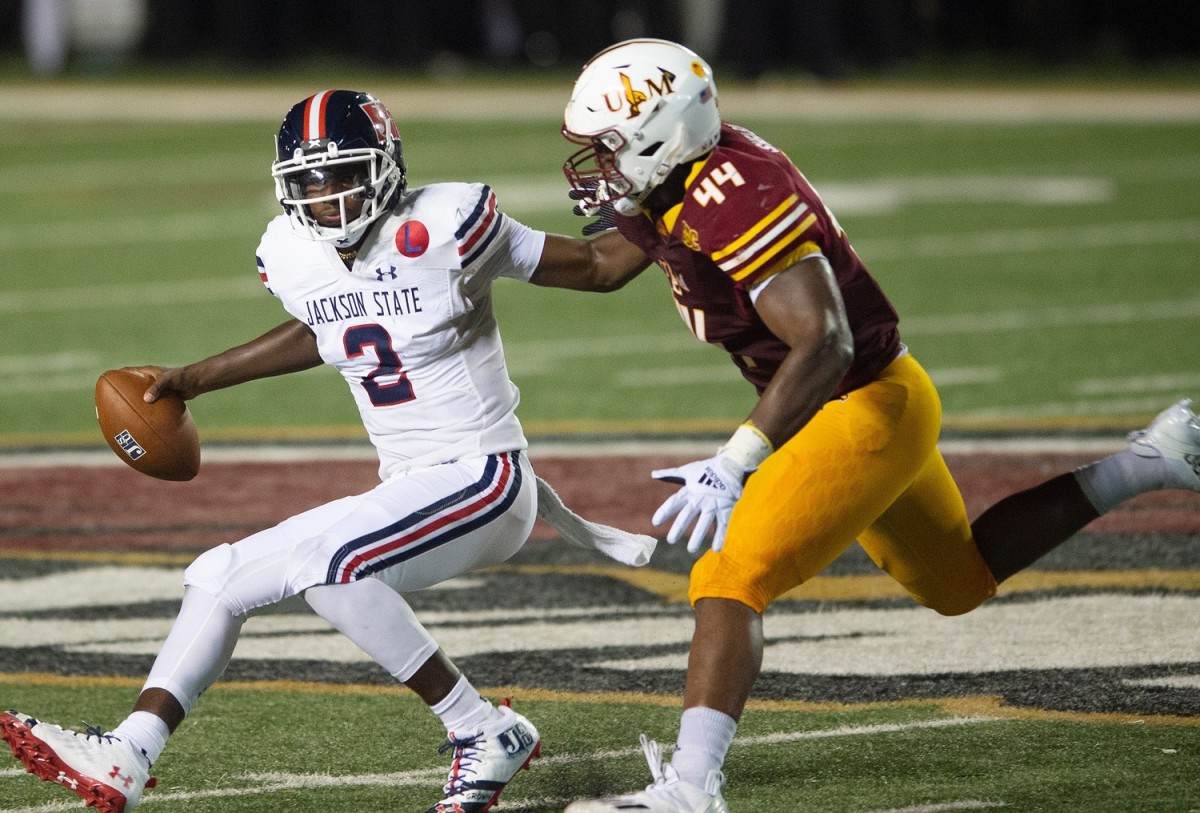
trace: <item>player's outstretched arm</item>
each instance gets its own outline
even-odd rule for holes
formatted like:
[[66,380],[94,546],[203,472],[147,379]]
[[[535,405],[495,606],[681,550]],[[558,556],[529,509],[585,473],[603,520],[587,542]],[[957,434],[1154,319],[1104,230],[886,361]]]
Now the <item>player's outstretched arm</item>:
[[309,369],[322,363],[315,336],[309,327],[300,321],[292,319],[276,327],[254,340],[197,362],[179,368],[145,367],[137,368],[150,372],[155,378],[143,397],[151,403],[162,393],[174,392],[186,400],[211,391],[258,379]]
[[541,260],[529,281],[537,285],[593,292],[609,292],[620,288],[652,264],[649,257],[614,231],[608,231],[596,238],[588,240],[547,233]]

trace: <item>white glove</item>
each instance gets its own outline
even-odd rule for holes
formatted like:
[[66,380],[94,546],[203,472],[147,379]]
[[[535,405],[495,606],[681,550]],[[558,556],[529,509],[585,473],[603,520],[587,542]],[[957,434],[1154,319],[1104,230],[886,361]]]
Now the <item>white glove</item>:
[[747,469],[723,450],[712,458],[686,464],[680,467],[652,471],[652,478],[684,485],[658,508],[652,518],[654,526],[662,525],[675,515],[675,520],[666,537],[669,544],[676,544],[689,526],[695,521],[686,549],[693,554],[699,551],[710,528],[714,530],[711,548],[715,553],[722,548],[733,506],[742,493]]

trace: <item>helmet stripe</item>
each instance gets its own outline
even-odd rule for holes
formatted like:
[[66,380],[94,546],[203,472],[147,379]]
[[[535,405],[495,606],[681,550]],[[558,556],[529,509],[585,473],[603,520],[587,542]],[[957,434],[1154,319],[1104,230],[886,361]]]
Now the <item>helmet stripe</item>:
[[328,98],[332,91],[323,91],[309,98],[306,106],[304,116],[304,137],[306,141],[314,141],[325,137],[325,115]]

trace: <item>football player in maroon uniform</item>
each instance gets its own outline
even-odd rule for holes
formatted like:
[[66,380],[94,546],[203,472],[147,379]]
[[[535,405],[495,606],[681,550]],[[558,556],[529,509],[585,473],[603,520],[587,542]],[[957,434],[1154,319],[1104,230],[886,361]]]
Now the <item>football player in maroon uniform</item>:
[[758,403],[714,457],[652,474],[682,486],[652,516],[656,526],[671,522],[666,538],[698,553],[711,532],[711,546],[693,566],[689,589],[695,620],[680,727],[673,758],[664,765],[658,745],[642,737],[655,783],[631,796],[573,803],[567,813],[631,810],[701,813],[724,812],[722,765],[762,662],[762,612],[775,598],[815,576],[855,540],[920,603],[948,616],[968,612],[996,593],[996,586],[1114,506],[1139,493],[1166,488],[1200,489],[1200,424],[1186,399],[1166,409],[1121,452],[1005,499],[970,523],[962,497],[937,447],[942,411],[934,384],[899,336],[897,314],[818,195],[785,154],[745,128],[721,122],[711,69],[700,57],[676,43],[641,38],[611,46],[584,66],[565,111],[564,136],[581,147],[564,167],[583,212],[614,218],[616,229],[586,243],[551,237],[533,283],[595,292],[619,288],[654,262],[666,273],[676,306],[697,337],[724,350],[758,392]]

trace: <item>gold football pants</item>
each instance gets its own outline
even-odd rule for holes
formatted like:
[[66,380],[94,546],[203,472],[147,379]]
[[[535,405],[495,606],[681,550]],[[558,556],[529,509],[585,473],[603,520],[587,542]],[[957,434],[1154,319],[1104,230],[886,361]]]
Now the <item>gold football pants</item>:
[[802,430],[767,458],[749,480],[733,512],[722,551],[705,553],[692,569],[689,593],[691,602],[710,597],[733,598],[761,612],[771,601],[822,571],[857,539],[876,564],[898,581],[920,603],[948,616],[970,611],[995,593],[996,583],[974,543],[963,499],[936,445],[940,429],[941,405],[935,388],[921,365],[908,354],[890,364],[877,380],[825,405]]

